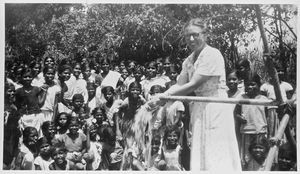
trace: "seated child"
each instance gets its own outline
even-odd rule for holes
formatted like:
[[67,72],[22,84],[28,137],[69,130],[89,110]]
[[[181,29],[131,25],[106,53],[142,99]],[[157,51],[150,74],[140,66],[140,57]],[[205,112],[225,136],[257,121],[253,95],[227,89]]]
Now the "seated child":
[[49,145],[53,145],[54,144],[56,139],[59,136],[55,136],[56,134],[56,128],[53,122],[47,121],[43,123],[41,127],[44,137],[42,138],[45,138],[48,142]]
[[71,161],[74,162],[78,170],[84,170],[85,168],[85,162],[82,158],[82,156],[86,151],[86,135],[79,131],[79,124],[78,119],[72,119],[69,126],[69,132],[60,136],[57,140],[59,142],[56,144],[62,144],[66,147],[67,151],[67,155],[66,158]]
[[51,146],[48,141],[47,138],[43,137],[45,138],[40,139],[39,146],[39,155],[35,158],[34,163],[35,166],[35,170],[50,170],[49,166],[53,161],[51,157]]
[[71,115],[65,112],[61,112],[61,114],[60,112],[56,118],[55,122],[57,133],[58,137],[59,136],[66,133],[68,130],[71,119]]
[[101,156],[102,160],[100,164],[100,170],[120,170],[121,163],[122,161],[123,149],[120,144],[120,142],[116,140],[116,135],[112,127],[108,126],[102,126],[99,133],[101,139],[100,140],[101,143],[103,148]]
[[91,125],[87,125],[87,127],[85,131],[87,136],[87,144],[88,142],[87,149],[87,154],[86,152],[83,156],[84,159],[87,163],[87,170],[98,170],[100,166],[102,150],[102,144],[99,142],[100,138],[99,134],[98,133],[97,128],[95,124],[89,124]]
[[65,147],[61,146],[56,146],[58,147],[54,147],[53,152],[52,150],[51,156],[54,161],[49,165],[49,169],[52,170],[75,170],[77,169],[74,163],[75,162],[69,161],[71,160],[66,159],[67,149]]
[[281,145],[280,144],[278,158],[278,171],[297,171],[297,154],[296,152],[291,149],[293,149],[291,145],[289,143],[285,143]]
[[17,170],[35,170],[34,161],[34,160],[38,153],[37,140],[38,142],[38,132],[36,128],[32,127],[26,127],[23,131],[23,144],[21,144],[19,151],[20,151],[16,159],[16,163],[15,165]]
[[161,159],[164,157],[166,164],[166,170],[171,170],[182,171],[183,169],[180,162],[181,154],[181,146],[179,145],[180,129],[176,126],[178,125],[171,125],[173,126],[168,126],[165,131],[164,139],[164,143],[165,143],[162,149],[163,151],[164,152],[160,154],[163,154]]
[[262,166],[264,162],[269,149],[267,140],[264,136],[258,135],[252,140],[252,141],[249,147],[249,152],[251,156],[251,157],[246,167],[246,171],[258,171],[262,169],[264,167]]

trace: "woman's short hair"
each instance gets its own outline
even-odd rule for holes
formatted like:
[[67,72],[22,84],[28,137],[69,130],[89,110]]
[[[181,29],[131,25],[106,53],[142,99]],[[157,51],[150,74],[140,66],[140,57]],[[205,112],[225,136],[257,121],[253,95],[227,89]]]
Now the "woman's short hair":
[[185,25],[184,24],[183,31],[189,26],[196,26],[202,29],[203,33],[206,33],[207,31],[207,21],[203,19],[199,18],[192,18],[194,19],[190,19]]

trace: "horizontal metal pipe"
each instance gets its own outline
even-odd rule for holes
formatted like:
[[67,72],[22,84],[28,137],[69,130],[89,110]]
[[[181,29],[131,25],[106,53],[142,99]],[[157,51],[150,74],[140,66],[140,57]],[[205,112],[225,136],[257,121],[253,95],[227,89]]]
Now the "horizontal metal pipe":
[[186,101],[205,102],[223,103],[236,104],[255,105],[274,106],[278,106],[278,102],[276,101],[270,100],[266,100],[248,99],[244,99],[226,98],[206,97],[190,96],[163,96],[159,98],[163,100],[175,100]]

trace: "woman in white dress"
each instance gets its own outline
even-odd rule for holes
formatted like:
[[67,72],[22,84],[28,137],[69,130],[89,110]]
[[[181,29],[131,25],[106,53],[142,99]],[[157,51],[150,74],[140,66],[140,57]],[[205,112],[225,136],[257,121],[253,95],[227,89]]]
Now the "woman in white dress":
[[[191,156],[191,171],[241,171],[241,166],[238,151],[238,147],[235,134],[233,111],[233,105],[220,103],[190,102],[191,119],[190,124],[190,131],[192,131]],[[196,96],[209,97],[227,98],[225,87],[225,68],[224,59],[219,50],[206,44],[207,30],[206,25],[204,21],[198,18],[189,21],[184,27],[184,38],[192,52],[183,63],[182,68],[177,84],[173,86],[162,95],[166,95],[182,96],[194,92]]]

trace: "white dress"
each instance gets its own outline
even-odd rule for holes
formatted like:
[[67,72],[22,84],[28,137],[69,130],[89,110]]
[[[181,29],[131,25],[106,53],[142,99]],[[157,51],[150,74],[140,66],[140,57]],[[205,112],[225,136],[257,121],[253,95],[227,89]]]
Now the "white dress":
[[[235,131],[233,112],[234,105],[230,104],[218,103],[190,102],[190,108],[191,114],[190,129],[192,133],[191,166],[191,170],[195,172],[198,171],[241,171],[241,167]],[[212,77],[194,91],[197,96],[227,98],[225,87],[225,66],[223,57],[218,50],[209,46],[206,46],[199,55],[196,61],[193,63],[193,52],[183,63],[183,68],[181,74],[182,78],[188,78],[189,82],[195,74],[207,76],[211,76]]]

